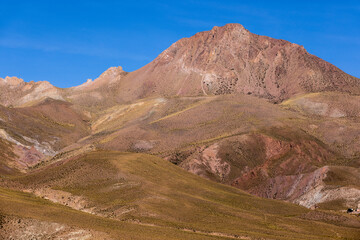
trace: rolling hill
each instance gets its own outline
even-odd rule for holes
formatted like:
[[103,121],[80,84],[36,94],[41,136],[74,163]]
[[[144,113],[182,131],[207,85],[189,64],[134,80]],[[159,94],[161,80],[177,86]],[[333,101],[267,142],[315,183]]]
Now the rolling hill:
[[[267,200],[252,196],[234,188],[203,179],[159,158],[150,155],[107,151],[96,151],[75,158],[70,161],[64,161],[53,164],[27,175],[8,179],[2,182],[3,187],[11,187],[17,191],[1,188],[0,193],[1,205],[0,210],[5,224],[16,218],[18,223],[11,227],[21,226],[21,221],[30,221],[39,228],[44,221],[64,227],[59,230],[50,232],[55,236],[67,229],[67,234],[72,229],[82,229],[84,235],[101,236],[116,239],[260,239],[310,239],[355,238],[360,234],[359,229],[360,223],[351,217],[341,214],[313,211],[295,205],[274,200]],[[33,232],[27,230],[26,236],[37,235],[35,226]],[[19,233],[18,240],[25,236]],[[23,192],[34,193],[36,197]]]

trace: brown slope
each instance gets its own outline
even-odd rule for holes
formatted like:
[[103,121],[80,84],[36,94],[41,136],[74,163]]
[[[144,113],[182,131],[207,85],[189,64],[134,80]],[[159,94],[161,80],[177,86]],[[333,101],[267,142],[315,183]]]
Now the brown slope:
[[118,93],[118,86],[121,81],[127,74],[121,67],[111,67],[93,81],[90,79],[83,84],[75,87],[61,89],[51,85],[48,81],[30,82],[25,82],[21,79],[16,77],[10,77],[0,78],[0,104],[9,107],[26,107],[35,105],[47,98],[70,102],[79,106],[84,107],[94,113],[99,109],[102,109],[111,106],[113,106],[120,102],[125,102]]
[[[358,113],[356,104],[358,96],[336,93],[310,94],[287,101],[282,104],[272,104],[264,99],[245,95],[144,99],[129,104],[116,106],[101,113],[100,117],[92,121],[93,134],[89,137],[81,140],[82,144],[94,144],[100,148],[151,153],[165,158],[191,172],[209,179],[238,187],[258,196],[288,200],[310,207],[327,202],[338,201],[331,206],[337,209],[357,206],[359,190],[358,184],[349,184],[348,178],[360,165],[360,155],[358,134],[360,126],[356,117]],[[327,176],[333,174],[333,164],[346,171],[342,183],[337,186],[326,184]],[[346,99],[347,104],[337,104],[333,99]],[[304,104],[304,111],[296,110],[295,104]],[[325,114],[315,115],[309,110],[315,110]],[[307,109],[308,105],[317,107]],[[321,196],[312,200],[314,195]],[[327,111],[320,111],[323,107]]]
[[228,24],[222,27],[214,27],[211,31],[201,32],[189,38],[185,38],[178,41],[159,55],[155,60],[144,67],[130,74],[123,82],[119,83],[119,94],[130,100],[136,98],[154,95],[182,96],[197,95],[238,93],[251,94],[275,101],[281,101],[299,93],[326,91],[337,91],[348,92],[356,94],[360,94],[360,80],[345,73],[331,64],[307,52],[302,46],[285,41],[251,33],[239,24]]
[[[29,174],[0,181],[0,186],[11,186],[15,189],[33,193],[43,199],[15,191],[10,191],[0,187],[0,210],[5,216],[11,214],[21,218],[25,217],[71,224],[79,227],[108,233],[115,239],[206,239],[211,236],[215,239],[329,239],[337,238],[358,239],[360,222],[354,217],[322,211],[313,211],[288,203],[255,197],[234,188],[208,181],[185,171],[157,157],[144,154],[124,153],[109,151],[96,151],[71,159],[67,159],[37,170]],[[62,216],[55,212],[44,199],[57,203],[58,207],[65,205]],[[150,233],[134,229],[131,225],[153,227]],[[179,236],[178,231],[192,232],[190,236]],[[154,235],[160,230],[167,230],[170,234]],[[78,218],[73,214],[82,212],[90,213]],[[91,217],[98,217],[98,222],[92,222]],[[124,232],[114,235],[119,229]]]
[[97,110],[116,105],[116,103],[123,102],[121,94],[118,94],[117,90],[119,85],[125,76],[126,78],[127,72],[123,71],[121,67],[111,67],[103,73],[96,79],[92,81],[91,79],[79,86],[73,87],[68,89],[64,89],[64,94],[69,101],[78,105],[85,107],[91,112],[96,112]]
[[33,103],[49,97],[60,100],[64,100],[64,99],[61,93],[61,89],[55,87],[48,82],[44,81],[35,82],[33,81],[29,82],[25,82],[21,79],[16,77],[5,77],[4,79],[0,77],[0,104],[6,106],[21,106]]
[[29,168],[48,158],[53,156],[59,151],[87,135],[89,131],[88,118],[69,103],[57,100],[50,99],[46,99],[33,106],[21,108],[8,108],[0,105],[0,144],[1,148],[0,159],[0,172],[9,173],[14,173],[18,170],[25,171]]

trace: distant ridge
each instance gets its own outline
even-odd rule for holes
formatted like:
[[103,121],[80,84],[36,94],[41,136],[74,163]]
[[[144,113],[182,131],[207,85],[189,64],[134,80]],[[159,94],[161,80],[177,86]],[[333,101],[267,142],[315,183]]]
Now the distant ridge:
[[200,32],[189,38],[183,38],[173,44],[159,55],[155,60],[143,67],[131,73],[124,72],[121,67],[113,67],[104,72],[99,78],[76,87],[65,89],[59,89],[47,82],[27,83],[15,77],[11,78],[0,79],[0,104],[7,106],[12,105],[18,106],[44,97],[49,97],[61,100],[67,100],[84,105],[102,105],[107,106],[153,96],[191,96],[231,94],[238,93],[257,96],[275,102],[280,102],[298,94],[315,92],[330,91],[345,92],[353,94],[360,94],[360,79],[347,74],[333,65],[307,52],[304,47],[287,41],[253,34],[239,24],[228,24],[222,27],[214,27],[211,31]]

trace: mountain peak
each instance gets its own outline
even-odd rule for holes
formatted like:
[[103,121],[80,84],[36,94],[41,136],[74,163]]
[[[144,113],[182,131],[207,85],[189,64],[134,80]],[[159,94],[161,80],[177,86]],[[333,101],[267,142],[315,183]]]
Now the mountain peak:
[[116,75],[124,72],[121,66],[117,66],[119,67],[111,67],[109,68],[98,77],[101,78],[114,76],[116,76]]
[[90,84],[94,84],[94,86],[107,85],[115,82],[120,78],[121,74],[125,73],[120,65],[117,67],[111,67],[109,68],[104,72],[96,79]]
[[163,52],[151,63],[130,75],[135,77],[135,82],[144,86],[137,86],[135,93],[143,97],[151,94],[164,95],[176,95],[185,96],[240,93],[258,96],[276,102],[282,101],[294,95],[303,93],[323,91],[338,91],[360,93],[360,80],[345,73],[331,64],[307,52],[304,47],[284,40],[276,39],[251,33],[240,24],[232,23],[219,27],[215,27],[208,31],[200,32],[189,38],[180,39]]
[[103,86],[107,86],[115,82],[120,79],[122,74],[127,73],[122,69],[121,65],[117,67],[110,67],[97,78],[95,80],[89,79],[84,83],[78,86],[72,88],[73,90],[78,89],[82,91],[87,90],[94,90],[98,88]]
[[244,30],[248,31],[244,26],[238,23],[229,23],[222,26],[214,26],[211,31],[221,30],[228,31],[240,30]]
[[15,77],[11,77],[7,76],[3,79],[4,78],[0,78],[0,83],[1,83],[11,86],[16,86],[21,84],[24,83],[23,79]]

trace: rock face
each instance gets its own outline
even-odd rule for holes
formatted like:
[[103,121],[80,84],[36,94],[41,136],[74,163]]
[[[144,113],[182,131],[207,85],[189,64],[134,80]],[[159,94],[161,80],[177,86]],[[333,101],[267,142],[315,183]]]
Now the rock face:
[[[275,101],[281,101],[299,93],[326,91],[341,91],[355,93],[360,93],[360,80],[345,73],[331,64],[307,52],[302,46],[285,41],[251,33],[239,24],[229,24],[222,27],[215,27],[210,31],[198,33],[192,37],[179,40],[161,54],[152,62],[146,66],[130,74],[126,87],[130,89],[132,96],[146,96],[154,94],[165,95],[178,95],[182,96],[195,95],[243,93],[255,95]],[[131,86],[137,86],[136,90]]]

